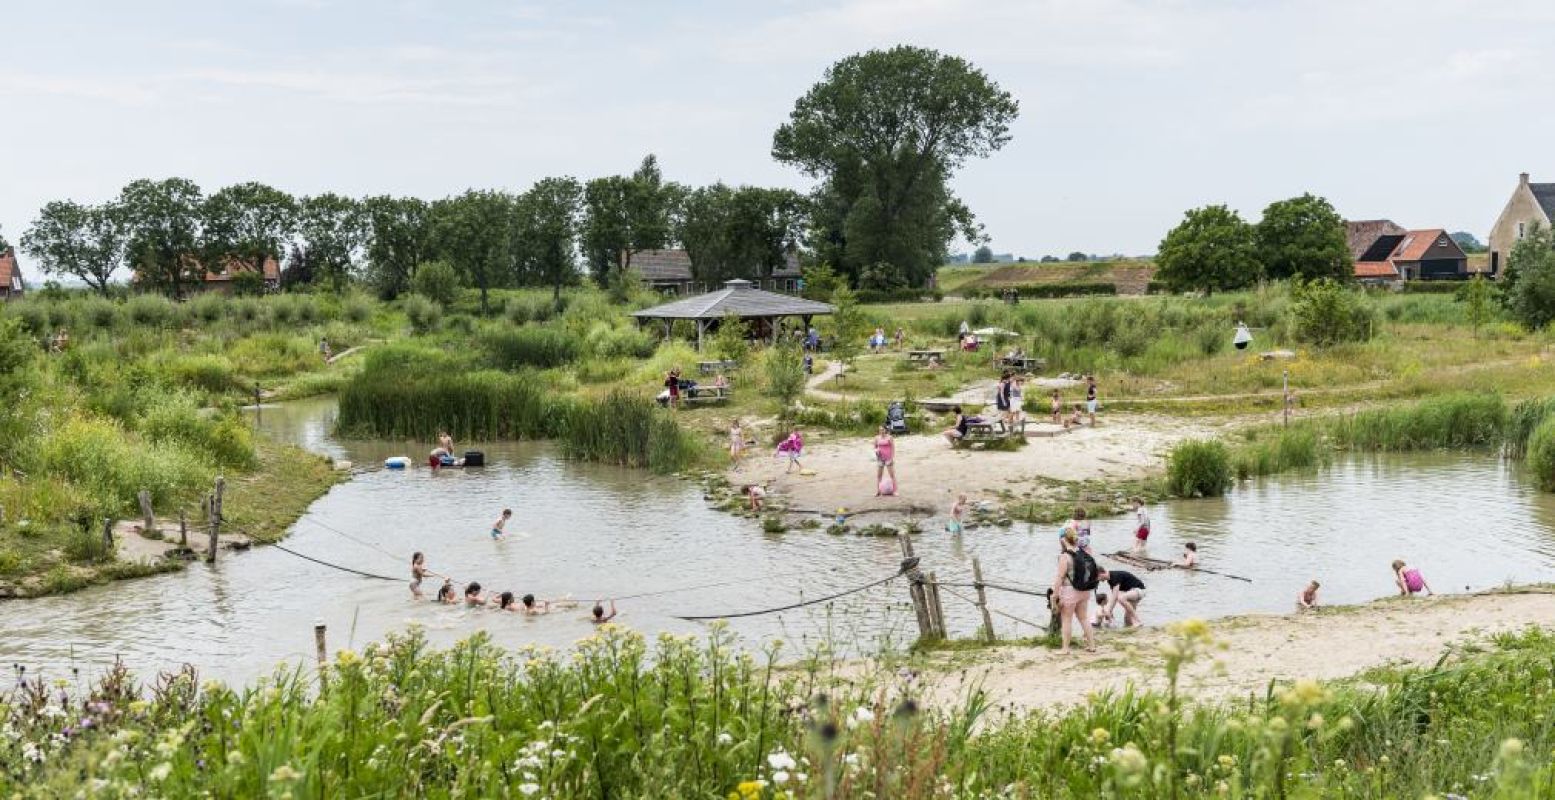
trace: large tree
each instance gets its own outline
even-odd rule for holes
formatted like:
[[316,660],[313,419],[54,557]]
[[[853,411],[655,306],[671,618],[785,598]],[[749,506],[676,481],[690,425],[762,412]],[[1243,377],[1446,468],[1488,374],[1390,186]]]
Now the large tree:
[[1353,261],[1348,247],[1344,220],[1326,199],[1308,194],[1272,203],[1264,210],[1262,218],[1255,227],[1258,257],[1266,276],[1272,279],[1300,278],[1308,281],[1326,277],[1345,282],[1353,278]]
[[279,260],[298,223],[298,204],[291,195],[262,183],[248,182],[222,188],[205,199],[203,206],[202,262],[209,271],[222,272],[230,266],[240,264],[262,276],[265,262],[270,259]]
[[139,283],[164,291],[177,300],[183,297],[186,286],[200,279],[201,208],[203,201],[201,190],[192,180],[171,178],[159,181],[144,179],[134,181],[124,187],[116,204],[122,210],[127,240],[127,256]]
[[1516,242],[1508,256],[1506,269],[1502,281],[1502,297],[1507,308],[1516,319],[1529,329],[1542,329],[1555,320],[1555,233],[1547,226],[1535,224],[1525,237]]
[[433,202],[431,209],[431,223],[436,249],[460,274],[465,284],[479,289],[482,314],[489,312],[488,297],[490,289],[511,285],[515,275],[512,227],[514,197],[499,191],[480,191],[471,189],[463,194]]
[[639,251],[664,248],[671,239],[673,215],[684,190],[677,184],[664,182],[655,157],[651,154],[644,158],[639,167],[631,176],[606,176],[589,181],[582,191],[583,210],[580,235],[583,253],[596,282],[603,288],[610,283],[612,274],[623,274],[630,269],[633,255]]
[[901,274],[903,282],[919,286],[946,260],[949,242],[958,234],[975,243],[984,238],[972,215],[947,187],[953,172],[969,159],[986,157],[1009,141],[1009,127],[1019,112],[1012,96],[965,60],[923,48],[902,46],[850,56],[834,64],[820,81],[796,102],[789,121],[774,133],[773,157],[822,180],[815,194],[811,240],[820,257],[856,279],[866,265],[887,263]]
[[366,198],[362,203],[367,231],[366,255],[369,281],[383,299],[389,300],[408,290],[418,265],[433,259],[430,225],[430,206],[426,201],[413,197],[394,197],[385,195]]
[[580,204],[583,192],[579,182],[570,177],[551,177],[539,181],[513,204],[514,218],[512,228],[518,273],[521,283],[546,285],[553,288],[553,299],[559,302],[561,289],[565,286],[576,282],[579,273],[576,259]]
[[128,233],[122,208],[116,204],[84,205],[66,200],[49,202],[40,211],[39,216],[21,238],[22,247],[34,255],[45,274],[74,276],[105,295],[113,274],[121,267],[125,258]]
[[332,193],[302,198],[300,203],[296,229],[300,241],[299,250],[313,281],[322,281],[338,291],[355,278],[355,257],[365,241],[366,227],[361,203],[352,198]]
[[1158,269],[1155,277],[1173,291],[1200,290],[1208,292],[1244,287],[1256,281],[1260,275],[1255,230],[1239,214],[1223,205],[1213,205],[1188,211],[1181,223],[1170,231],[1162,241],[1156,260]]
[[677,226],[677,236],[686,250],[696,279],[703,282],[714,283],[734,278],[758,278],[768,276],[783,265],[788,253],[796,249],[804,218],[804,198],[792,190],[746,186],[734,188],[718,183],[691,191],[683,202]]

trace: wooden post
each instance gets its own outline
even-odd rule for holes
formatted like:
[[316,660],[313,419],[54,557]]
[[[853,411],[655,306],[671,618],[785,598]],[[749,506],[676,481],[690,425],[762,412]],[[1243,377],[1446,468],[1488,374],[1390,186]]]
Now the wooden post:
[[261,407],[262,393],[260,384],[257,380],[254,385],[254,392],[255,414],[256,428],[259,427],[261,416]]
[[207,562],[214,564],[216,560],[219,531],[219,524],[217,519],[215,494],[211,493],[207,497],[205,506],[208,526],[208,543]]
[[143,519],[143,529],[148,535],[156,530],[155,522],[149,490],[141,489],[137,496]]
[[314,630],[317,663],[321,685],[325,680],[325,670],[327,657],[326,636],[326,625],[322,622],[316,622]]
[[926,594],[932,622],[937,636],[942,639],[948,638],[944,617],[939,586],[935,573],[931,572],[927,575]]
[[188,532],[186,511],[180,508],[179,516],[180,538],[180,547],[184,549],[188,549]]
[[913,562],[915,557],[910,539],[906,533],[898,531],[898,538],[903,554],[904,574],[909,580],[909,590],[917,621],[921,639],[932,639],[935,635],[933,623],[928,609],[927,596],[923,584],[923,574]]
[[979,558],[973,557],[972,562],[974,584],[977,600],[977,606],[982,616],[984,634],[983,638],[987,642],[993,642],[996,638],[987,602],[982,572]]
[[113,521],[111,518],[105,518],[103,530],[104,543],[110,558],[114,552]]
[[1060,634],[1061,611],[1051,589],[1047,589],[1046,594],[1050,616],[1047,628],[1047,632],[1049,636],[1056,636]]

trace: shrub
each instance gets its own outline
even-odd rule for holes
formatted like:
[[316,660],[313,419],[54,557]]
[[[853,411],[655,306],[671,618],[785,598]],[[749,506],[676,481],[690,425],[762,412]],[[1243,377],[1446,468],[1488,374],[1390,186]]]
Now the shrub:
[[79,322],[86,325],[99,330],[112,330],[118,323],[120,315],[119,307],[112,301],[102,297],[95,296],[82,299],[78,316]]
[[1218,354],[1223,348],[1229,336],[1221,326],[1214,324],[1208,324],[1198,327],[1193,334],[1193,338],[1200,353],[1205,356],[1212,356]]
[[[344,386],[340,394],[338,426],[344,435],[384,439],[430,439],[441,429],[462,440],[537,439],[552,435],[557,428],[552,407],[543,388],[531,379],[492,371],[465,372],[448,369],[411,373],[384,368],[385,361],[370,358],[363,371]],[[387,348],[370,354],[380,358]]]
[[219,419],[201,415],[194,398],[184,393],[162,394],[146,409],[138,427],[143,436],[152,442],[178,442],[208,454],[214,462],[223,466],[241,469],[252,469],[257,462],[251,433],[247,426],[230,417]]
[[401,302],[402,309],[406,315],[414,332],[419,334],[423,334],[436,330],[442,320],[442,307],[435,302],[422,295],[413,293],[405,296]]
[[211,475],[190,452],[177,444],[157,443],[147,446],[133,444],[119,425],[105,420],[77,418],[67,422],[41,443],[39,461],[47,473],[65,478],[78,486],[91,501],[93,516],[111,515],[134,507],[136,493],[142,489],[150,490],[155,505],[190,496],[209,482]]
[[217,322],[228,314],[229,300],[218,293],[209,292],[200,295],[189,301],[187,305],[191,318],[207,324]]
[[721,319],[710,343],[709,350],[714,359],[726,361],[738,361],[749,352],[748,340],[750,333],[749,326],[737,316],[729,313]]
[[440,260],[422,263],[418,266],[411,280],[411,291],[446,307],[450,306],[457,300],[461,286],[458,273],[448,262]]
[[1094,282],[1072,281],[1010,286],[965,287],[959,292],[968,299],[981,298],[1001,299],[1006,291],[1014,289],[1019,297],[1035,299],[1106,295],[1117,295],[1116,285],[1110,282]]
[[491,331],[481,337],[480,344],[487,355],[488,364],[497,368],[509,370],[525,367],[551,368],[566,365],[577,359],[579,351],[579,342],[575,337],[561,329],[553,327],[526,326],[520,328]]
[[158,327],[171,324],[177,314],[173,305],[167,298],[154,294],[137,294],[125,304],[125,314],[133,325],[148,327]]
[[1504,435],[1505,444],[1504,449],[1506,456],[1515,460],[1524,458],[1533,433],[1545,420],[1555,416],[1555,397],[1539,399],[1525,399],[1516,404],[1509,414]]
[[360,324],[369,320],[372,316],[374,309],[374,303],[364,295],[353,293],[342,300],[341,307],[342,315],[347,321]]
[[308,337],[283,333],[265,333],[241,339],[230,346],[227,351],[232,363],[241,365],[245,376],[261,378],[283,377],[310,369],[318,363],[319,356],[316,344]]
[[1328,453],[1324,448],[1316,430],[1306,424],[1292,427],[1280,427],[1237,449],[1234,458],[1236,476],[1241,479],[1271,475],[1290,470],[1312,468],[1326,461]]
[[1540,489],[1547,492],[1555,492],[1555,418],[1547,418],[1529,435],[1527,443],[1527,459],[1528,467]]
[[803,368],[803,354],[800,348],[790,342],[784,342],[765,350],[763,356],[763,370],[765,394],[777,400],[782,407],[787,408],[804,392],[806,377]]
[[632,358],[643,359],[653,355],[657,346],[655,338],[645,331],[632,327],[613,327],[609,323],[599,322],[590,329],[584,345],[587,352],[597,358]]
[[163,360],[161,366],[166,375],[172,380],[180,384],[199,388],[212,393],[222,393],[237,387],[237,381],[233,364],[226,356],[216,355],[174,355]]
[[654,401],[643,395],[616,389],[603,398],[572,403],[567,406],[561,438],[564,453],[572,458],[631,467],[644,467],[657,472],[672,472],[683,468],[693,461],[696,451],[695,440],[679,426],[670,412],[659,408]]
[[1323,348],[1346,342],[1361,342],[1371,338],[1376,324],[1374,311],[1362,293],[1348,289],[1335,281],[1327,278],[1304,283],[1298,282],[1292,286],[1293,302],[1291,308],[1294,324],[1294,334],[1300,340]]
[[1222,495],[1233,483],[1230,455],[1226,447],[1220,442],[1211,440],[1189,440],[1177,444],[1171,451],[1168,466],[1167,481],[1168,489],[1172,494],[1182,497],[1210,497]]

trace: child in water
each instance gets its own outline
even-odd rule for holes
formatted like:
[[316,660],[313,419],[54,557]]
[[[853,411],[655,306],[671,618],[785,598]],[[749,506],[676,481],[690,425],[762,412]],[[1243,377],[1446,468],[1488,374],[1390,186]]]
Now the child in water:
[[1320,583],[1316,580],[1312,580],[1307,587],[1298,594],[1297,603],[1297,610],[1311,610],[1318,608],[1318,591],[1320,587]]
[[481,606],[486,604],[487,600],[482,594],[482,588],[479,582],[471,582],[465,587],[464,594],[464,600],[467,605],[472,606]]
[[491,531],[491,536],[493,540],[501,539],[505,534],[505,525],[511,518],[513,513],[511,509],[504,509],[501,514],[500,518],[493,524]]
[[1434,594],[1418,569],[1408,567],[1404,560],[1394,560],[1391,565],[1395,576],[1395,581],[1401,595],[1408,596],[1423,592],[1428,596]]
[[1131,503],[1136,515],[1136,524],[1135,539],[1132,552],[1142,553],[1145,549],[1151,529],[1150,517],[1144,506],[1142,498],[1136,496],[1131,499]]
[[592,624],[603,624],[612,620],[618,614],[613,599],[609,601],[609,611],[607,615],[603,606],[599,600],[593,607],[591,619]]
[[437,602],[444,604],[457,604],[458,600],[451,579],[445,577],[444,582],[440,588],[437,595]]
[[950,520],[946,526],[947,533],[958,534],[962,533],[963,527],[963,521],[968,503],[968,496],[964,493],[960,493],[952,507],[950,513]]
[[1187,569],[1194,569],[1197,567],[1198,557],[1196,543],[1192,542],[1187,542],[1184,547],[1184,552],[1176,566]]
[[515,612],[519,611],[519,608],[515,606],[515,596],[513,592],[509,591],[504,591],[497,596],[496,601],[496,610],[502,611]]
[[427,576],[442,577],[426,568],[424,554],[418,551],[413,554],[411,562],[412,578],[410,586],[414,598],[421,599],[423,595],[420,589],[423,579]]
[[744,489],[744,493],[748,495],[750,511],[759,512],[763,510],[766,494],[765,488],[759,484],[749,484]]

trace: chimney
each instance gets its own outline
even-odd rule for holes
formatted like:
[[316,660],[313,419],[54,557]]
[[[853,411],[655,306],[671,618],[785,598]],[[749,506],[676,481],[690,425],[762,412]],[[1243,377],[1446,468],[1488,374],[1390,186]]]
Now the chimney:
[[1528,172],[1521,172],[1520,175],[1520,186],[1526,186],[1529,184],[1530,176]]

